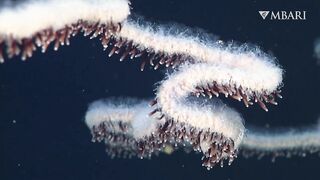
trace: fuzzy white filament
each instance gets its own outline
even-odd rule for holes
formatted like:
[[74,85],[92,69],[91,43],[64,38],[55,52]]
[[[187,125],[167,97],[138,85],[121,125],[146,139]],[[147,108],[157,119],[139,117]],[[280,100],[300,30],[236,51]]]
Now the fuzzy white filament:
[[[239,145],[241,150],[251,151],[258,153],[271,153],[284,152],[303,153],[315,151],[320,151],[320,127],[309,127],[302,130],[290,129],[289,128],[281,131],[267,130],[261,131],[253,129],[249,129],[244,137],[240,139],[241,141]],[[120,103],[113,100],[99,100],[90,105],[85,118],[87,126],[91,129],[93,125],[98,125],[107,120],[129,122],[133,124],[137,124],[134,129],[145,133],[142,135],[146,136],[156,129],[156,125],[159,120],[151,118],[152,117],[147,118],[146,113],[151,110],[147,106],[147,101],[136,102],[137,105],[133,106],[128,106],[127,104],[128,100],[122,100],[123,108],[113,105]],[[215,122],[203,121],[200,117],[211,116],[217,118],[212,118],[212,121],[219,118],[226,118],[235,119],[240,118],[238,114],[227,107],[220,106],[215,109],[211,109],[207,111],[203,110],[194,111],[198,108],[194,106],[189,109],[190,113],[186,112],[186,115],[194,116],[198,117],[199,122],[194,122],[200,126],[205,127],[209,126],[216,127],[216,125],[209,125]],[[241,126],[234,129],[242,130],[242,124],[238,123],[242,121],[234,121],[235,125],[230,123],[225,125],[228,130],[232,132],[233,131],[232,127]],[[143,120],[146,124],[142,124]],[[200,123],[207,123],[201,125]],[[221,123],[220,121],[215,123]]]
[[[151,49],[158,53],[162,52],[169,55],[176,54],[180,54],[192,57],[193,60],[202,63],[216,64],[217,66],[222,68],[224,66],[233,71],[244,71],[239,73],[237,84],[237,86],[243,85],[254,91],[266,91],[271,92],[277,88],[282,82],[282,69],[278,67],[274,62],[274,58],[266,55],[257,48],[248,48],[244,51],[245,47],[229,47],[216,43],[206,41],[194,36],[185,36],[183,33],[179,34],[170,34],[169,29],[164,29],[159,26],[157,28],[153,28],[146,26],[142,26],[132,21],[129,20],[124,23],[122,29],[119,33],[119,37],[130,40],[139,45],[146,48]],[[230,79],[223,78],[221,80],[223,84]]]
[[[94,129],[93,134],[105,140],[109,140],[109,145],[114,142],[128,144],[142,154],[147,150],[152,154],[154,146],[158,151],[169,141],[176,143],[183,141],[190,142],[194,149],[202,151],[205,156],[203,165],[209,168],[229,157],[229,164],[235,158],[238,147],[261,151],[272,151],[298,149],[319,148],[320,144],[319,130],[299,133],[283,133],[274,135],[249,132],[245,138],[245,129],[241,115],[221,102],[209,103],[203,103],[202,99],[191,98],[193,95],[202,94],[211,98],[213,94],[218,97],[222,93],[226,96],[244,102],[247,107],[255,100],[264,110],[268,111],[264,103],[276,104],[275,98],[282,83],[283,69],[275,62],[275,58],[265,54],[257,48],[242,46],[226,45],[220,42],[214,42],[181,33],[173,34],[162,26],[154,27],[140,24],[127,18],[130,13],[129,1],[125,0],[49,0],[47,1],[29,1],[16,7],[0,9],[0,61],[4,60],[3,51],[6,46],[8,58],[18,55],[22,49],[22,58],[31,57],[34,50],[36,50],[35,43],[45,50],[51,42],[55,41],[55,49],[69,41],[70,36],[82,31],[86,36],[92,34],[91,38],[99,37],[104,48],[112,47],[109,57],[113,54],[123,54],[120,59],[145,56],[144,65],[148,60],[151,65],[155,66],[153,61],[157,58],[156,67],[163,65],[177,67],[174,72],[167,74],[166,78],[159,86],[156,93],[156,113],[151,113],[152,117],[146,116],[151,110],[147,108],[146,101],[134,101],[125,100],[118,102],[111,100],[99,101],[91,104],[85,118],[88,127]],[[129,135],[129,139],[122,139],[107,130],[113,131],[121,130],[123,135]],[[131,128],[127,129],[121,123],[129,124]],[[161,136],[154,136],[157,130]],[[173,136],[167,139],[161,135]],[[75,24],[82,19],[86,22]],[[146,141],[152,141],[149,145]],[[156,138],[160,141],[153,141]]]
[[42,30],[50,28],[57,30],[63,28],[67,25],[75,23],[79,20],[85,20],[91,22],[110,22],[111,20],[114,22],[121,22],[126,19],[130,12],[129,4],[128,0],[30,0],[13,8],[8,8],[4,7],[0,8],[0,35],[5,36],[11,35],[15,38],[27,38]]
[[311,128],[307,128],[302,131],[289,129],[283,132],[276,132],[270,131],[264,132],[257,132],[253,130],[248,132],[241,146],[244,149],[252,151],[263,152],[267,152],[271,153],[281,151],[289,152],[291,151],[300,153],[301,152],[316,151],[320,151],[320,129],[312,127]]

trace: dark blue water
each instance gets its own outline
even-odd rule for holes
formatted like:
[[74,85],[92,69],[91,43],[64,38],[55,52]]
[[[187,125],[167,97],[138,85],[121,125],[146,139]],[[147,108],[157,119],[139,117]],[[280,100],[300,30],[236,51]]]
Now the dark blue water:
[[[114,96],[126,96],[142,98],[153,96],[154,84],[163,78],[165,70],[155,71],[147,68],[143,73],[139,71],[139,59],[119,63],[116,57],[108,58],[97,40],[91,40],[79,36],[71,39],[71,46],[61,48],[57,53],[50,49],[45,55],[38,52],[27,62],[21,62],[17,57],[0,66],[0,180],[49,180],[53,179],[82,180],[138,179],[142,180],[159,179],[267,179],[319,179],[320,159],[318,154],[305,157],[279,158],[272,164],[271,157],[265,157],[260,160],[254,157],[248,159],[241,156],[229,167],[218,168],[208,171],[200,165],[201,154],[187,154],[181,151],[169,155],[161,155],[150,160],[126,159],[111,159],[105,154],[103,144],[92,144],[90,133],[83,121],[88,103],[98,99]],[[316,1],[239,1],[226,1],[222,2],[209,0],[205,1],[193,0],[162,0],[156,1],[141,0],[132,2],[132,12],[140,14],[150,21],[167,23],[172,22],[181,23],[193,28],[201,28],[220,37],[224,41],[236,41],[240,43],[250,43],[258,45],[266,52],[274,54],[285,70],[283,98],[277,107],[270,107],[268,114],[257,107],[246,109],[242,104],[235,102],[231,105],[237,108],[244,116],[247,125],[252,124],[264,127],[267,123],[272,127],[298,127],[315,124],[320,114],[320,69],[313,53],[313,44],[316,38],[320,37],[320,3]],[[257,10],[307,10],[307,21],[263,21]]]

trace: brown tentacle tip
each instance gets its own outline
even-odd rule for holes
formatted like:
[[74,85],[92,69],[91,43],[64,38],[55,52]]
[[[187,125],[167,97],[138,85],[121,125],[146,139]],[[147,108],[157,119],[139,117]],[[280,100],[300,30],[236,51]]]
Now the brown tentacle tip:
[[214,82],[203,85],[197,86],[194,91],[190,94],[196,95],[198,97],[201,95],[205,97],[207,96],[211,99],[213,94],[214,95],[218,98],[219,94],[223,94],[226,98],[229,97],[236,100],[240,101],[242,100],[245,106],[248,107],[252,105],[253,105],[252,99],[254,99],[254,102],[258,104],[261,108],[267,112],[268,112],[268,108],[267,108],[266,104],[271,104],[275,105],[279,104],[275,101],[276,97],[283,98],[280,94],[281,90],[277,90],[271,93],[264,92],[262,93],[252,92],[248,90],[246,90],[241,87],[237,87],[234,85],[221,85],[214,81]]

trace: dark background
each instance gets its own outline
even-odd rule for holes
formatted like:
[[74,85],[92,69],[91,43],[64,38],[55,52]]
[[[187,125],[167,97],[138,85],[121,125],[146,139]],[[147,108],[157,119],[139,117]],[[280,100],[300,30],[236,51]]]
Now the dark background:
[[[161,155],[150,160],[126,159],[111,159],[105,154],[103,144],[91,144],[91,136],[83,120],[88,104],[95,100],[112,96],[128,96],[141,98],[153,96],[154,84],[163,78],[164,71],[154,71],[148,68],[142,74],[139,70],[139,59],[120,63],[116,58],[108,58],[98,41],[79,36],[71,39],[71,46],[61,48],[57,53],[50,49],[45,55],[38,52],[27,62],[23,62],[16,58],[0,65],[0,180],[9,180],[84,179],[82,180],[118,179],[229,179],[319,179],[319,154],[309,155],[307,157],[279,158],[272,164],[270,155],[260,160],[254,157],[248,159],[241,156],[229,167],[219,168],[208,171],[200,165],[201,154],[178,152],[171,155]],[[201,28],[220,37],[224,41],[236,41],[242,43],[250,43],[260,46],[265,52],[273,54],[286,71],[284,79],[283,98],[277,107],[271,106],[268,113],[255,106],[246,110],[242,104],[235,102],[231,105],[240,111],[246,120],[246,125],[278,127],[300,127],[315,124],[320,114],[319,102],[320,98],[320,68],[314,55],[314,40],[320,36],[320,4],[312,1],[238,1],[160,0],[156,1],[141,0],[132,2],[132,12],[140,14],[151,22],[180,23],[193,28]],[[307,21],[278,21],[262,20],[257,10],[307,10]]]

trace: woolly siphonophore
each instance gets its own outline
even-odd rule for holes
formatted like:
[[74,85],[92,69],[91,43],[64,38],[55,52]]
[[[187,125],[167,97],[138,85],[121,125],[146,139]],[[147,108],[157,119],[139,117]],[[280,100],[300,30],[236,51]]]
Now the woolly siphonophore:
[[316,152],[320,149],[320,133],[318,129],[307,130],[302,132],[262,133],[251,131],[247,132],[240,114],[220,101],[217,97],[222,96],[238,101],[242,101],[246,107],[256,105],[260,106],[263,110],[268,111],[268,104],[277,105],[276,99],[281,98],[280,91],[282,84],[283,70],[276,62],[274,57],[266,54],[257,48],[249,47],[245,45],[239,46],[219,41],[211,41],[207,39],[183,33],[173,33],[160,25],[156,26],[133,20],[130,16],[130,3],[126,0],[50,0],[46,1],[29,1],[14,7],[3,7],[0,11],[0,61],[3,62],[15,56],[21,56],[22,60],[32,57],[32,53],[39,47],[44,53],[48,47],[52,46],[56,51],[61,46],[70,44],[71,37],[82,34],[91,38],[99,38],[103,47],[107,51],[109,57],[117,53],[120,61],[137,58],[141,61],[142,72],[148,64],[154,69],[163,68],[174,68],[173,72],[167,74],[165,79],[158,86],[155,97],[152,101],[132,99],[107,99],[96,101],[90,105],[85,117],[85,122],[91,131],[94,141],[105,142],[108,154],[113,156],[149,158],[152,154],[157,154],[169,146],[181,147],[187,150],[193,150],[203,154],[202,165],[209,169],[220,163],[222,167],[225,160],[230,164],[236,158],[239,149],[258,152],[295,152],[299,151]]

